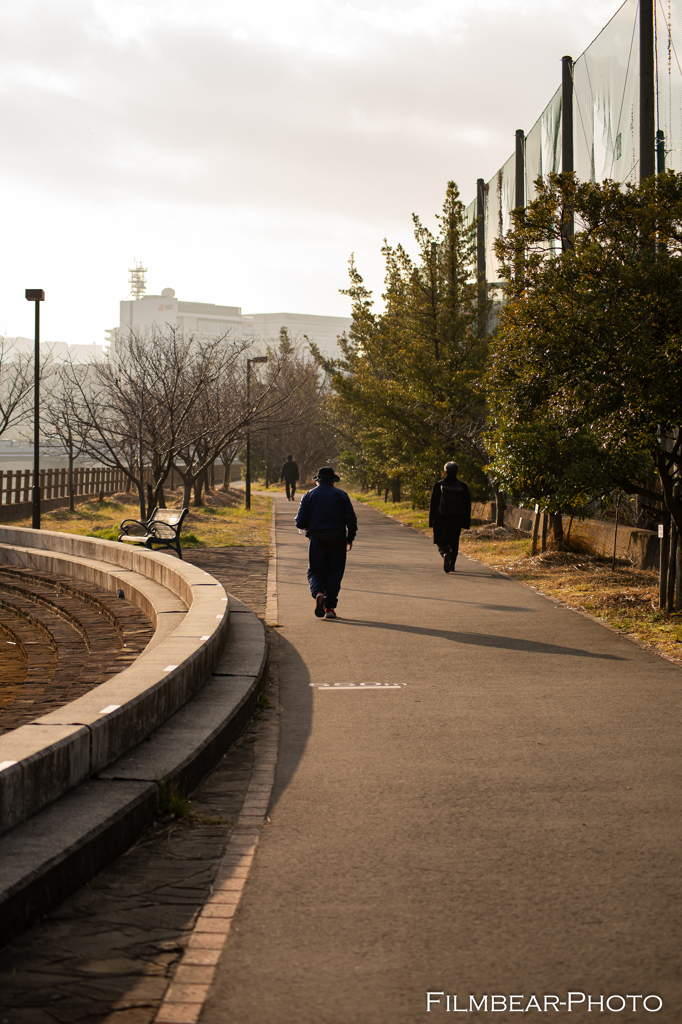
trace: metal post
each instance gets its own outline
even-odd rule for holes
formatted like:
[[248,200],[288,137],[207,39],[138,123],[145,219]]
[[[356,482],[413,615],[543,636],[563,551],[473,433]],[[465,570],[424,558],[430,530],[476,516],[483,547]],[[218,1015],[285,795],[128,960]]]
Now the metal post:
[[521,128],[516,131],[516,150],[515,173],[515,207],[520,208],[525,206],[525,135]]
[[247,359],[246,393],[247,403],[247,414],[248,418],[247,423],[246,450],[246,466],[245,489],[245,508],[250,511],[251,505],[251,485],[250,462],[250,373],[251,359]]
[[34,351],[34,458],[32,501],[32,527],[40,530],[41,510],[40,463],[40,307],[40,302],[45,300],[45,292],[40,289],[25,289],[25,296],[26,300],[35,302]]
[[487,333],[487,314],[486,305],[487,297],[486,274],[485,231],[485,184],[483,178],[478,178],[477,185],[476,214],[477,218],[477,271],[478,293],[477,297],[478,313],[478,333],[481,337]]
[[668,512],[664,511],[662,515],[663,522],[658,527],[658,533],[660,541],[659,554],[659,609],[664,610],[666,606],[667,586],[667,575],[669,551],[669,523],[670,517]]
[[655,174],[655,93],[654,70],[653,0],[640,0],[639,6],[640,79],[639,114],[639,148],[640,182]]
[[[567,55],[562,58],[562,104],[561,108],[562,128],[562,173],[572,173],[574,169],[573,120],[573,61],[571,56]],[[572,213],[565,226],[563,246],[564,250],[570,247],[569,239],[574,235],[574,219]]]
[[247,417],[246,450],[246,469],[245,492],[245,508],[250,511],[251,505],[251,482],[250,459],[250,368],[252,363],[265,363],[269,360],[267,356],[247,358],[246,392],[247,402]]
[[665,135],[664,131],[659,129],[656,133],[656,161],[657,165],[656,170],[657,175],[659,175],[665,171]]

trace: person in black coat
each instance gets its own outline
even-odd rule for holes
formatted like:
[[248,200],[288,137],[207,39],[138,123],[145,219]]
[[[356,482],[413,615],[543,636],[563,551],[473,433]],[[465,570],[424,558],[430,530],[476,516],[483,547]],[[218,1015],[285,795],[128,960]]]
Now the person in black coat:
[[327,619],[335,619],[339,591],[345,568],[347,551],[351,550],[357,531],[357,519],[350,499],[346,492],[333,486],[339,479],[331,466],[320,468],[316,478],[318,486],[303,495],[294,524],[309,537],[309,567],[307,575],[311,593],[315,601],[314,616]]
[[444,572],[449,573],[455,570],[455,564],[458,552],[461,529],[469,529],[471,525],[471,497],[467,485],[458,479],[458,464],[451,461],[444,466],[445,477],[435,483],[431,497],[429,519],[429,526],[433,528],[434,540],[443,559]]
[[299,468],[297,464],[293,459],[293,457],[290,453],[287,457],[287,461],[283,464],[281,474],[281,481],[285,481],[286,494],[287,500],[294,500],[296,489],[296,484],[299,479]]

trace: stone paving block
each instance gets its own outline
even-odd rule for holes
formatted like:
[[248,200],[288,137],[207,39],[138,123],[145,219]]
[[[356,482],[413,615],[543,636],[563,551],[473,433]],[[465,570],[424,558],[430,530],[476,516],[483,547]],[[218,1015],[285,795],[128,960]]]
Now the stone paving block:
[[264,668],[267,652],[264,627],[260,620],[255,616],[236,615],[229,625],[227,643],[223,654],[214,671],[214,675],[249,675],[260,676]]
[[199,931],[196,927],[188,941],[187,949],[192,951],[199,950],[204,950],[215,951],[219,954],[224,944],[226,937],[226,933],[222,931],[209,930]]
[[201,1013],[202,1003],[164,1003],[158,1012],[155,1021],[159,1024],[196,1024]]
[[[182,965],[210,966],[214,966],[218,963],[220,956],[220,950],[214,949],[193,948],[187,950],[183,956]],[[206,933],[198,933],[203,936]]]
[[174,979],[174,984],[191,984],[210,985],[215,972],[212,966],[188,964],[183,958],[183,962],[176,968]]
[[229,922],[228,918],[208,917],[202,914],[198,920],[196,926],[197,932],[212,933],[217,933],[224,936],[227,932],[226,926]]

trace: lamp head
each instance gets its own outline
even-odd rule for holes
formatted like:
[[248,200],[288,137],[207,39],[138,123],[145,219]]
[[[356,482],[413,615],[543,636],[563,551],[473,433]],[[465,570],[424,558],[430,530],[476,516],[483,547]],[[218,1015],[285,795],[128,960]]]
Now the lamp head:
[[26,300],[31,301],[44,301],[45,297],[45,291],[38,289],[25,289],[25,296]]

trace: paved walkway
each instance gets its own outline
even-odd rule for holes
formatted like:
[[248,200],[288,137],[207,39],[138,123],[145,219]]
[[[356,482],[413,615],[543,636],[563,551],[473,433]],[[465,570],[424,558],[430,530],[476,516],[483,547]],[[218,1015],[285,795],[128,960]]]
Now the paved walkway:
[[[478,1021],[681,1021],[679,850],[681,843],[679,727],[682,700],[681,670],[590,620],[462,557],[455,575],[444,574],[434,546],[425,538],[364,507],[359,507],[360,535],[351,554],[338,608],[340,621],[317,620],[306,588],[306,541],[293,528],[295,506],[277,498],[282,733],[271,811],[220,964],[202,1024],[407,1024],[453,1018],[455,992],[459,1007],[469,1008],[469,995],[523,996],[512,1011],[473,1012]],[[567,1003],[567,991],[593,998],[659,995],[665,1005],[616,998],[598,1014],[598,1003],[587,1013],[575,996],[571,1014],[551,998],[546,1012],[517,1015],[533,994],[544,1012],[544,995]],[[426,1012],[427,991],[445,994]]]

